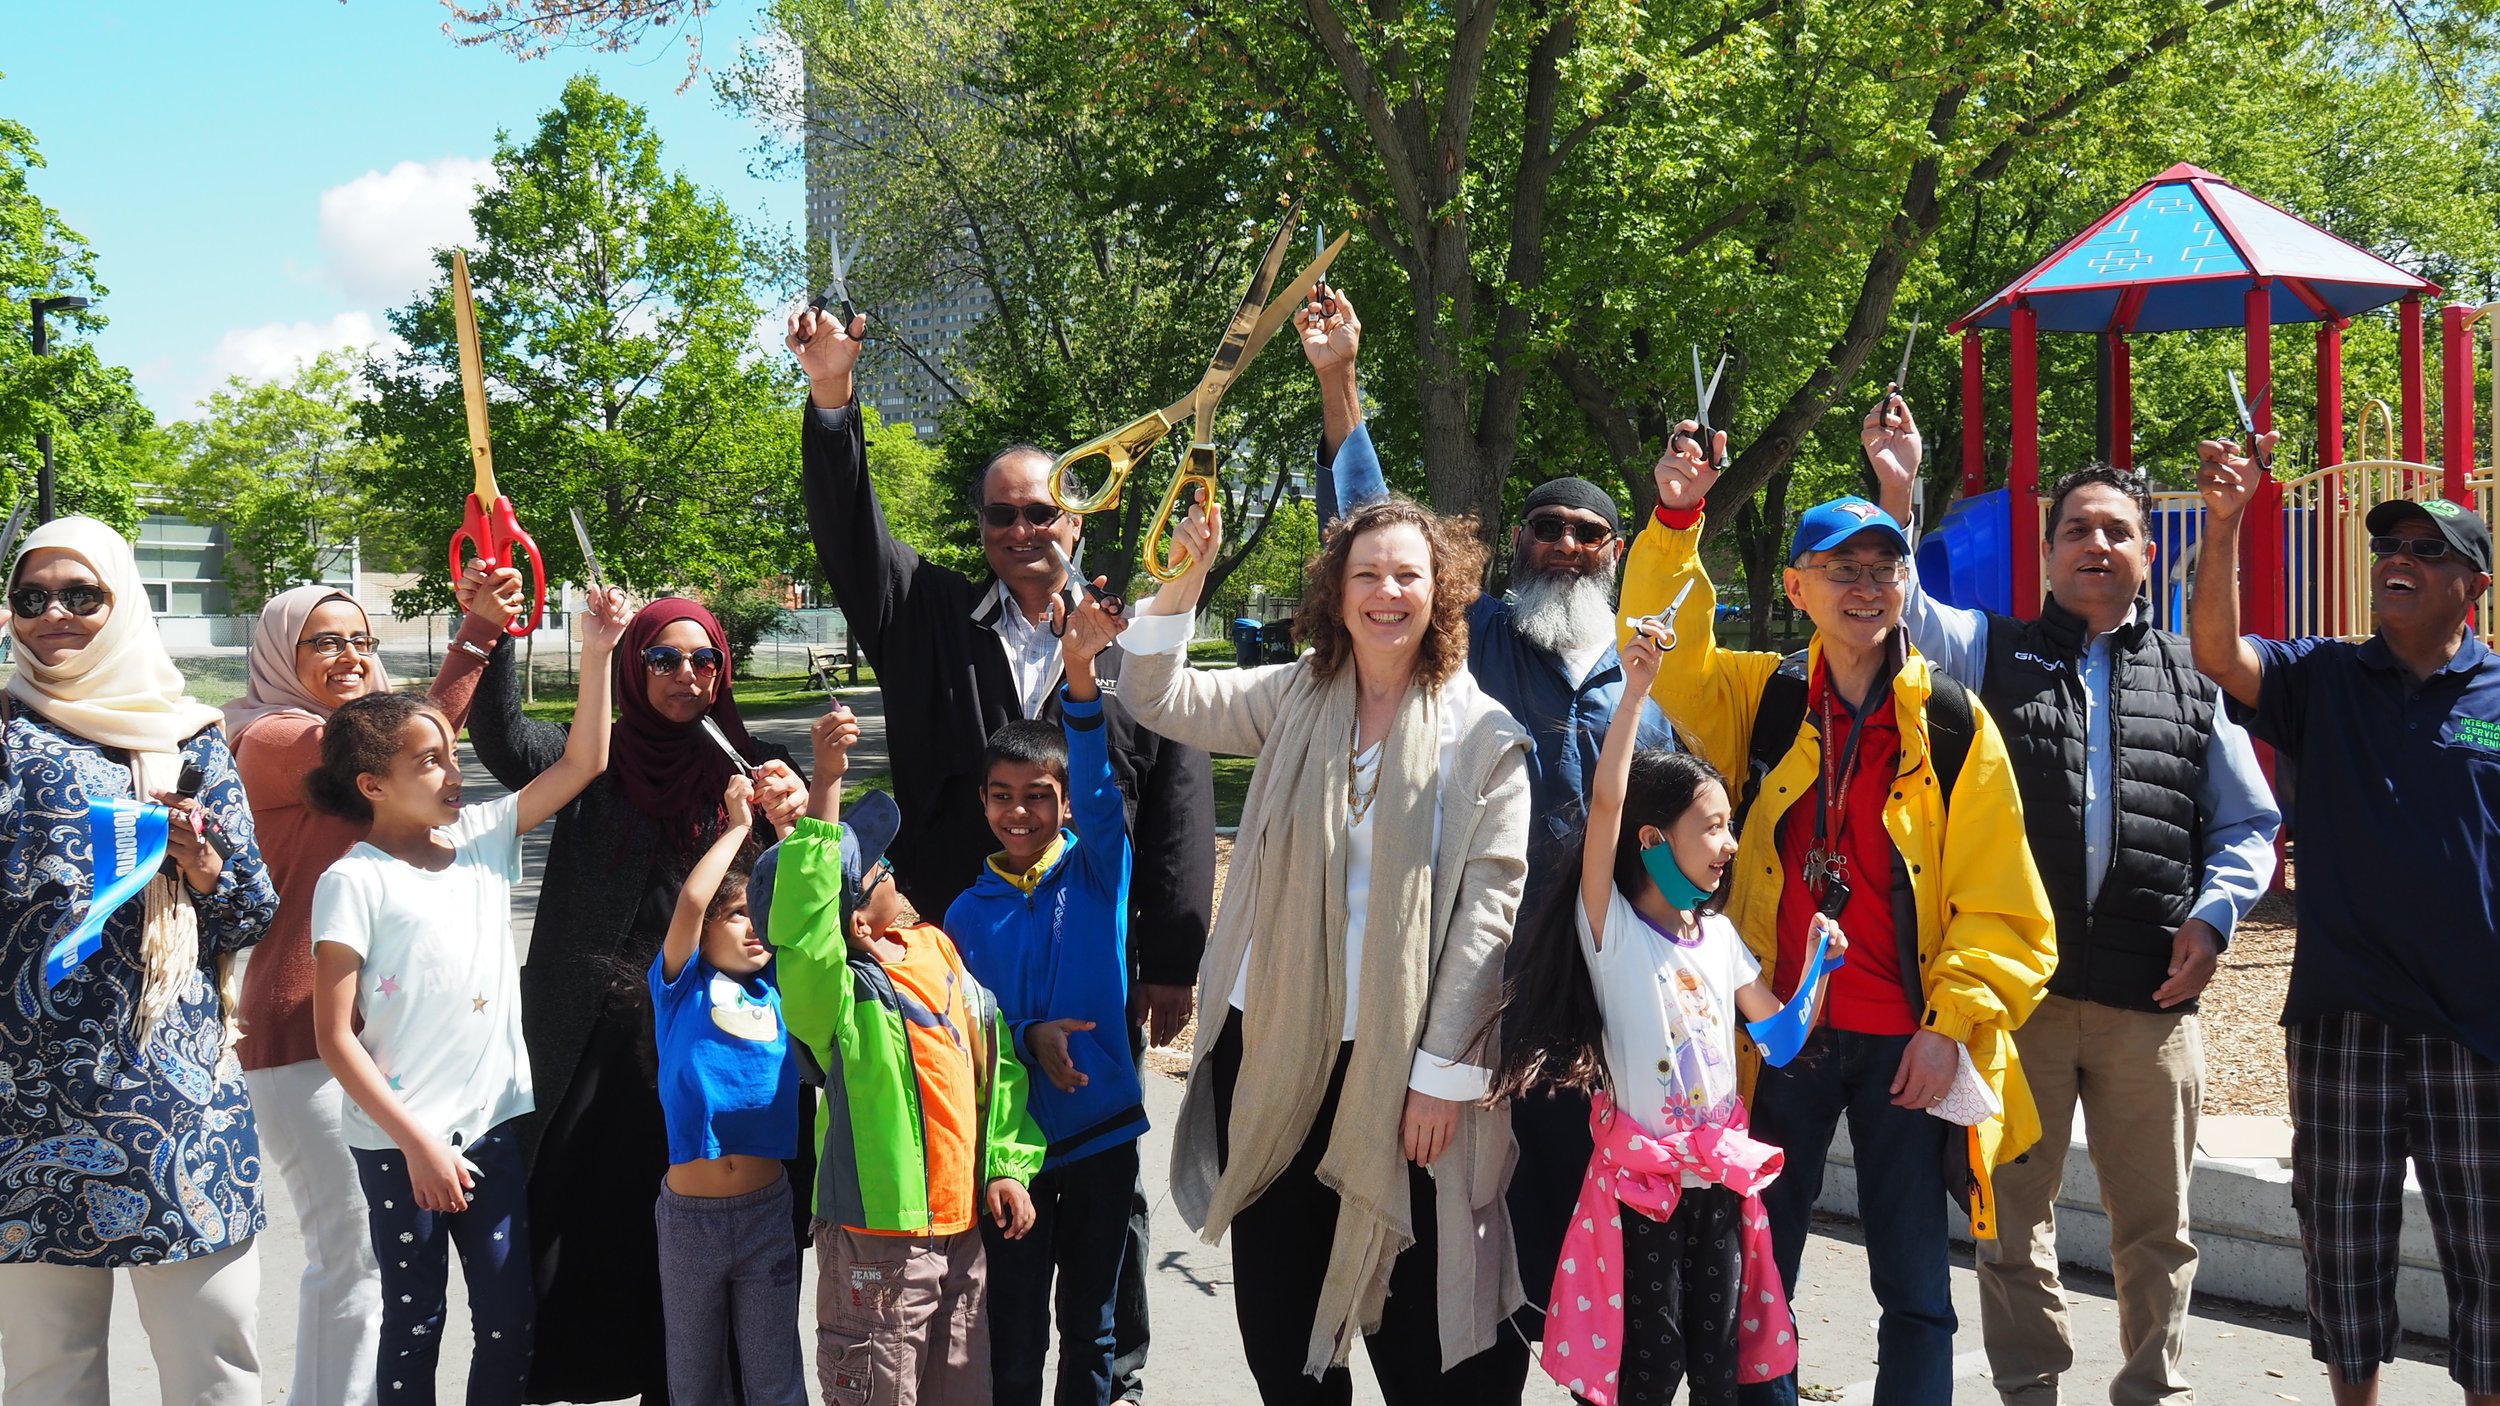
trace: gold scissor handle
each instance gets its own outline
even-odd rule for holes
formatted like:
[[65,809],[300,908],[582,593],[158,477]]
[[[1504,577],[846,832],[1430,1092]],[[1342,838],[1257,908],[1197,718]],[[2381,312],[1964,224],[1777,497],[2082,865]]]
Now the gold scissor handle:
[[[1149,574],[1162,583],[1175,580],[1189,569],[1190,559],[1185,553],[1176,558],[1172,552],[1172,524],[1175,511],[1185,514],[1194,502],[1214,503],[1218,485],[1215,476],[1218,452],[1212,444],[1191,444],[1146,535],[1142,560]],[[1200,490],[1194,496],[1186,491],[1194,485]]]
[[[1130,473],[1178,423],[1178,413],[1189,404],[1185,401],[1178,407],[1150,412],[1124,426],[1092,439],[1057,457],[1048,487],[1053,501],[1061,510],[1082,516],[1117,508]],[[1074,493],[1075,480],[1068,471],[1072,465],[1097,457],[1106,460],[1111,469],[1103,486],[1090,494]]]

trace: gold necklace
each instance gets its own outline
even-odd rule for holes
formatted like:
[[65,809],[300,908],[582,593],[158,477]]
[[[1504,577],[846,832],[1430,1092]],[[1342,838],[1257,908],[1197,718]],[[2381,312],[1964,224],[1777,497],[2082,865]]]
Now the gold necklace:
[[1349,829],[1360,825],[1377,797],[1382,772],[1385,768],[1385,757],[1374,767],[1368,786],[1360,783],[1361,769],[1358,759],[1360,754],[1359,743],[1360,724],[1358,719],[1349,742],[1348,758],[1349,768],[1348,802],[1349,808]]

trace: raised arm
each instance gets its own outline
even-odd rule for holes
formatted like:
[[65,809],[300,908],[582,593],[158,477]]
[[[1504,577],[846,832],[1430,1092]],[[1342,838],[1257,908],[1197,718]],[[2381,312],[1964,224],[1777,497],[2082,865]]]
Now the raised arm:
[[575,717],[562,755],[518,790],[516,828],[522,832],[530,831],[577,797],[606,768],[612,731],[610,693],[611,659],[632,613],[621,590],[612,587],[592,591],[588,609],[581,618],[582,650]]
[[1136,719],[1162,736],[1184,744],[1230,755],[1256,756],[1263,746],[1267,730],[1298,673],[1299,664],[1219,671],[1196,670],[1187,666],[1186,647],[1210,565],[1216,558],[1221,542],[1221,506],[1201,503],[1175,528],[1176,549],[1187,554],[1189,565],[1182,575],[1137,607],[1126,641],[1121,698]]
[[[1601,951],[1606,937],[1605,920],[1612,907],[1622,811],[1641,724],[1640,709],[1619,705],[1611,717],[1591,785],[1586,817],[1581,879],[1582,902],[1593,946]],[[1662,659],[1663,629],[1646,622],[1625,643],[1620,653],[1626,701],[1645,697],[1656,679]]]
[[727,820],[720,835],[691,868],[679,892],[663,945],[662,978],[673,982],[699,948],[707,914],[728,871],[751,832],[753,786],[745,775],[733,772],[723,797]]
[[[1124,867],[1129,844],[1125,803],[1111,765],[1096,665],[1100,655],[1127,627],[1127,621],[1108,613],[1091,597],[1082,597],[1060,640],[1063,665],[1062,727],[1067,741],[1070,809],[1078,834],[1085,842],[1079,853],[1093,852],[1093,864],[1113,863]],[[1049,609],[1055,622],[1065,607],[1055,599]]]
[[[2264,476],[2264,469],[2238,445],[2206,440],[2197,447],[2200,461],[2199,488],[2205,504],[2190,622],[2191,651],[2196,666],[2233,699],[2248,707],[2256,706],[2265,671],[2261,654],[2241,633],[2238,560],[2243,514]],[[2261,452],[2269,453],[2280,435],[2270,432],[2260,438]]]
[[491,568],[481,561],[471,560],[455,590],[462,614],[427,696],[449,719],[456,735],[464,727],[483,672],[510,620],[523,609],[523,578],[517,567]]
[[[1692,740],[1696,752],[1724,774],[1742,778],[1750,732],[1764,682],[1779,665],[1780,655],[1722,650],[1715,640],[1716,591],[1699,554],[1705,496],[1719,475],[1688,441],[1678,439],[1655,467],[1660,502],[1654,520],[1636,536],[1626,562],[1620,612],[1625,617],[1643,617],[1675,609],[1670,626],[1675,642],[1660,667],[1652,693],[1665,716]],[[1628,644],[1630,626],[1618,626],[1618,647]]]
[[[1921,501],[1917,476],[1923,460],[1923,439],[1905,400],[1896,390],[1863,419],[1861,446],[1878,485],[1878,504],[1904,526],[1914,543],[1918,540]],[[1906,589],[1903,628],[1914,648],[1972,691],[1982,687],[1985,668],[1988,619],[1984,613],[1945,604],[1928,595],[1919,585],[1914,563]]]
[[474,697],[467,723],[469,739],[481,764],[507,790],[518,790],[554,764],[567,750],[567,727],[530,718],[522,712],[517,650],[511,636],[503,636],[493,645],[474,686]]

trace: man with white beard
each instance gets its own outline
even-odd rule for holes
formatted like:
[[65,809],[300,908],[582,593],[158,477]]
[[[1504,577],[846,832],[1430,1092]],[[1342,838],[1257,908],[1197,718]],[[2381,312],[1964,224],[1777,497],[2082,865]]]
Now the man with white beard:
[[[1607,728],[1624,693],[1615,644],[1617,576],[1625,547],[1619,504],[1598,485],[1577,477],[1548,480],[1529,492],[1513,535],[1509,598],[1482,596],[1469,609],[1469,672],[1530,734],[1533,815],[1523,913],[1544,901],[1554,881],[1574,878],[1549,857],[1582,827],[1588,789]],[[1514,1102],[1511,1123],[1521,1152],[1507,1194],[1527,1305],[1516,1318],[1524,1335],[1538,1339],[1562,1240],[1593,1150],[1585,1097],[1551,1093]],[[1344,292],[1330,287],[1300,315],[1305,352],[1320,381],[1323,409],[1318,506],[1323,525],[1344,510],[1387,496],[1388,488],[1362,416],[1355,372],[1361,325]],[[1654,703],[1643,694],[1639,747],[1674,749],[1673,731]]]

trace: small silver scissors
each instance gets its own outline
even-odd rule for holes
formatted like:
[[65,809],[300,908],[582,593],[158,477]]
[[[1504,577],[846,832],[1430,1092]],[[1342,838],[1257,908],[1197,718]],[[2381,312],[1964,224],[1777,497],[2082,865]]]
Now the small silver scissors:
[[1694,442],[1702,457],[1712,462],[1714,467],[1723,470],[1727,467],[1728,457],[1723,445],[1712,451],[1716,430],[1710,419],[1710,411],[1732,353],[1723,352],[1713,372],[1705,379],[1702,369],[1701,352],[1696,344],[1691,348],[1693,377],[1697,406],[1692,418],[1698,430],[1689,434],[1679,429],[1674,437]]
[[[2271,456],[2263,452],[2258,444],[2259,434],[2252,405],[2246,394],[2239,373],[2235,370],[2227,373],[2239,425],[2244,436],[2250,456],[2256,460],[2261,470],[2271,472]],[[2258,391],[2255,408],[2263,408],[2270,400],[2272,386],[2270,381]]]
[[1671,603],[1662,611],[1651,616],[1624,616],[1624,624],[1636,634],[1643,633],[1646,627],[1655,624],[1663,635],[1660,645],[1661,654],[1671,652],[1677,647],[1678,635],[1675,625],[1676,618],[1698,582],[1698,576],[1687,579]]

